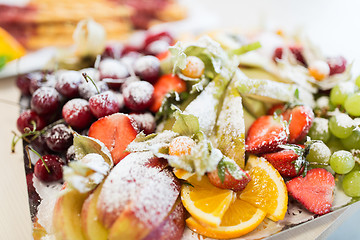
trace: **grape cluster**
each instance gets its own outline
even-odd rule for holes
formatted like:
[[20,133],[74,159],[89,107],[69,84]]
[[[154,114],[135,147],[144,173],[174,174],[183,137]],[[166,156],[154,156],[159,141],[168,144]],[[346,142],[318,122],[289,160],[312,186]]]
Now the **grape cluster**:
[[342,185],[345,193],[350,197],[360,197],[360,169],[359,164],[360,142],[360,76],[354,81],[344,81],[340,82],[331,89],[329,97],[323,96],[317,100],[318,109],[327,109],[329,112],[318,111],[320,116],[315,119],[308,135],[312,140],[321,140],[331,150],[332,154],[326,158],[319,159],[320,154],[324,156],[325,148],[317,154],[311,151],[307,157],[309,161],[328,164],[335,173],[343,175]]
[[[139,128],[147,134],[154,132],[156,127],[154,115],[149,110],[154,100],[154,85],[162,73],[159,59],[155,56],[159,53],[162,57],[174,40],[168,32],[149,32],[134,33],[128,44],[116,43],[109,43],[106,47],[96,68],[88,68],[77,71],[61,70],[53,72],[44,72],[40,71],[22,75],[17,78],[16,83],[23,96],[28,96],[30,103],[30,109],[23,110],[17,121],[17,129],[25,136],[36,135],[29,145],[40,154],[39,158],[36,162],[34,175],[44,182],[58,181],[62,179],[62,166],[74,158],[72,129],[76,131],[85,132],[92,122],[100,118],[119,112],[129,113],[133,117]],[[59,123],[53,123],[58,119],[64,119]]]

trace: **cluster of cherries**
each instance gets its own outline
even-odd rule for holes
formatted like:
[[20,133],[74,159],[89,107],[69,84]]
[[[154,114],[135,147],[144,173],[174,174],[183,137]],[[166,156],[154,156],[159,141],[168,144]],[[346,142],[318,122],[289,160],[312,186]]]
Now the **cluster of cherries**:
[[119,112],[127,113],[132,116],[141,131],[147,134],[154,132],[156,125],[154,115],[155,111],[151,109],[154,99],[154,86],[161,74],[160,61],[156,56],[166,51],[175,39],[167,31],[156,32],[138,32],[131,37],[128,44],[112,43],[107,45],[96,68],[87,68],[79,71],[61,70],[54,72],[35,72],[18,76],[16,83],[23,96],[30,100],[29,109],[23,111],[17,120],[17,129],[25,136],[37,135],[37,138],[33,139],[29,145],[43,156],[35,163],[34,172],[27,174],[29,195],[33,190],[31,179],[33,174],[43,182],[57,181],[62,179],[62,166],[74,158],[73,141],[73,134],[69,126],[74,130],[86,134],[88,127],[97,119]]

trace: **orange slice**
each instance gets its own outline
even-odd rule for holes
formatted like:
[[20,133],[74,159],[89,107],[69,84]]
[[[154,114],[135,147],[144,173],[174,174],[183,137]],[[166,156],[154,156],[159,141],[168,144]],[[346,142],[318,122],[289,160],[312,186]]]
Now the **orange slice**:
[[23,46],[22,46],[7,32],[4,29],[0,28],[0,56],[4,56],[6,57],[6,61],[10,61],[18,58],[24,55],[26,51],[25,50]]
[[268,218],[274,221],[282,220],[284,217],[287,210],[288,197],[287,190],[286,186],[283,179],[276,169],[268,162],[264,158],[260,158],[252,155],[250,156],[246,165],[245,170],[248,170],[250,175],[252,179],[241,193],[239,197],[243,200],[251,204],[255,207],[259,208],[266,212]]
[[248,233],[255,229],[264,219],[267,213],[263,211],[240,199],[236,199],[226,212],[223,217],[220,226],[216,227],[205,226],[198,222],[193,218],[191,217],[186,220],[187,226],[195,232],[208,237],[225,239],[238,237]]
[[207,176],[203,176],[199,181],[196,175],[194,175],[187,180],[191,185],[183,184],[181,191],[181,198],[184,206],[191,215],[195,219],[203,224],[215,227],[219,226],[222,218],[226,211],[230,206],[233,200],[235,194],[233,191],[229,190],[220,189],[212,185],[208,180]]
[[175,176],[180,179],[186,180],[189,179],[192,175],[193,177],[195,173],[192,173],[182,169],[174,169],[173,171]]

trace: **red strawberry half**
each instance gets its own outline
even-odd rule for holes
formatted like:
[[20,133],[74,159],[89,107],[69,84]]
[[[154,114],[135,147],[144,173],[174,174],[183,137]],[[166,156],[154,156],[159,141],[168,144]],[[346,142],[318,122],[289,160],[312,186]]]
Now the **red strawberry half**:
[[291,110],[291,120],[289,126],[289,142],[292,143],[296,143],[302,141],[308,133],[314,119],[314,114],[311,108],[307,106],[297,106]]
[[305,177],[300,176],[295,178],[291,180],[286,183],[287,188],[290,195],[299,202],[307,209],[313,213],[320,215],[322,215],[329,212],[333,201],[333,194],[335,186],[335,181],[333,175],[329,172],[322,168],[310,169]]
[[208,177],[210,182],[215,186],[219,188],[226,189],[230,189],[234,191],[239,191],[243,190],[250,181],[251,179],[250,175],[241,169],[239,167],[239,171],[241,171],[243,175],[244,176],[238,179],[237,179],[229,173],[228,169],[225,169],[225,174],[224,181],[221,181],[221,180],[218,174],[218,170],[215,170],[207,174]]
[[104,143],[110,151],[115,165],[126,156],[130,153],[128,152],[124,152],[129,143],[134,140],[138,132],[136,125],[133,119],[124,114],[118,113],[101,118],[92,124],[89,130],[89,136],[97,139]]
[[296,171],[294,163],[299,157],[298,153],[297,155],[293,150],[283,150],[278,152],[272,153],[268,153],[261,156],[265,158],[265,159],[269,161],[278,171],[283,177],[295,177],[302,173],[302,169],[298,174]]
[[270,152],[278,150],[279,148],[278,146],[287,142],[288,135],[287,132],[287,127],[284,123],[281,118],[275,116],[267,115],[259,118],[252,124],[248,132],[246,140],[246,150],[251,153],[258,154]]
[[166,74],[159,78],[159,80],[155,83],[154,88],[154,98],[152,106],[150,108],[151,111],[155,113],[160,109],[163,100],[166,94],[170,92],[171,91],[175,91],[179,93],[186,91],[186,85],[185,81],[181,80],[178,76],[170,74]]

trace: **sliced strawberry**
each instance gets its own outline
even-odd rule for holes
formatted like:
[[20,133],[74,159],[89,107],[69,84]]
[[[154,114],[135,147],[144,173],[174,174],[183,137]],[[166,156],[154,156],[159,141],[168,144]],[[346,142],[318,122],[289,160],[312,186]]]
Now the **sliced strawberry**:
[[289,121],[291,113],[291,109],[288,108],[282,103],[278,104],[273,105],[268,111],[267,114],[270,115],[275,115],[275,114],[279,116],[281,115],[282,116],[284,120]]
[[299,142],[304,139],[307,134],[308,133],[314,119],[314,114],[311,108],[307,106],[297,106],[291,110],[291,120],[289,126],[289,142],[291,143],[295,143]]
[[218,174],[218,170],[217,169],[207,174],[208,177],[210,182],[215,186],[219,188],[226,189],[230,189],[234,191],[239,191],[243,190],[250,181],[251,179],[250,175],[240,168],[239,169],[239,170],[243,176],[241,178],[237,179],[229,173],[228,169],[225,169],[225,174],[224,181],[222,182]]
[[110,151],[115,165],[126,156],[130,153],[124,151],[130,142],[134,140],[138,132],[136,125],[133,119],[124,114],[117,113],[99,119],[90,126],[89,132],[89,136],[99,140],[104,143]]
[[171,91],[175,91],[179,93],[186,91],[186,82],[181,79],[178,76],[170,74],[166,74],[166,75],[161,76],[154,86],[154,100],[152,105],[150,108],[151,111],[155,113],[160,109],[163,100],[165,96],[165,95]]
[[265,159],[269,161],[278,171],[283,177],[295,177],[302,173],[302,169],[298,174],[295,168],[294,161],[296,161],[299,157],[298,153],[297,155],[293,150],[281,150],[281,151],[273,153],[268,153],[261,156],[265,158]]
[[329,212],[333,201],[333,195],[335,186],[335,182],[334,177],[331,173],[322,168],[310,169],[305,177],[300,176],[295,178],[291,180],[286,183],[287,188],[290,195],[299,202],[307,209],[315,214],[322,215]]
[[282,119],[275,116],[267,115],[259,118],[253,123],[249,129],[248,134],[246,140],[246,150],[251,153],[255,154],[259,154],[264,153],[275,151],[279,149],[279,145],[286,143],[288,136],[287,132],[287,128]]

